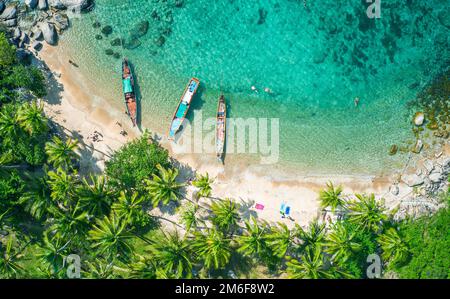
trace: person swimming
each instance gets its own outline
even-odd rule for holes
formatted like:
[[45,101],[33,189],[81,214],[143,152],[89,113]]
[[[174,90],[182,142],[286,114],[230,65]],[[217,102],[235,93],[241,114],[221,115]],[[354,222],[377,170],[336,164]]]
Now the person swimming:
[[355,107],[357,107],[359,103],[360,100],[359,97],[355,97],[354,102]]
[[252,87],[251,85],[251,90],[257,93],[258,93],[258,92],[257,88],[253,85]]

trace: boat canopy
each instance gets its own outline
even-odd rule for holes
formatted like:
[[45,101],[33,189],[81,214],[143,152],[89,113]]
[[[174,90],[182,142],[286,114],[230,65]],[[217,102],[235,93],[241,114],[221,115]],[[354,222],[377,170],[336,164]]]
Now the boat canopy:
[[186,111],[188,107],[185,103],[181,103],[178,110],[177,109],[176,117],[179,118],[183,118]]
[[124,94],[133,92],[133,90],[131,80],[130,78],[127,78],[123,80],[123,90]]

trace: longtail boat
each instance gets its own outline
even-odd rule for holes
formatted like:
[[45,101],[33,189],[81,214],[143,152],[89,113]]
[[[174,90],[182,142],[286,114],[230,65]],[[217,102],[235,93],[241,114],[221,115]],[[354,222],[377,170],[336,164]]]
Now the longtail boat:
[[123,90],[125,102],[127,113],[131,120],[134,126],[136,126],[137,112],[137,101],[135,92],[134,87],[134,80],[128,60],[124,57],[122,64],[122,74]]
[[168,138],[173,140],[175,137],[175,135],[180,128],[186,116],[190,106],[191,101],[197,90],[200,82],[197,78],[192,78],[189,83],[185,89],[183,94],[177,107],[173,115],[168,135]]
[[217,112],[216,121],[216,154],[219,161],[223,162],[223,158],[225,146],[226,130],[226,104],[224,94],[219,97]]

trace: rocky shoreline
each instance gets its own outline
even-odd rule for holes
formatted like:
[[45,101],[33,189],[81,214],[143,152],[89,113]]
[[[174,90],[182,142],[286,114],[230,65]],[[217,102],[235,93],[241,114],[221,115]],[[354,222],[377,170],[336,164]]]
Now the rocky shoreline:
[[22,2],[6,0],[0,0],[0,26],[5,28],[11,42],[18,48],[18,52],[20,56],[25,56],[29,53],[27,48],[36,52],[41,50],[44,42],[52,46],[57,45],[59,35],[70,27],[69,13],[75,14],[90,11],[94,6],[94,0],[26,0]]

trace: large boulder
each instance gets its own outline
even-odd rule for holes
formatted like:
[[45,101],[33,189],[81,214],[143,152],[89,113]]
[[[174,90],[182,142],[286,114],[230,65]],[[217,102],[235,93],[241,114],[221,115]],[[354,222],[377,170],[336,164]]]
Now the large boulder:
[[42,40],[43,36],[42,30],[38,29],[40,28],[35,28],[32,33],[32,36],[34,40]]
[[414,116],[413,121],[416,126],[422,126],[424,122],[425,118],[425,117],[423,112],[416,112]]
[[59,9],[61,10],[66,8],[67,7],[63,4],[62,0],[47,0],[48,6],[54,8]]
[[3,24],[7,27],[13,27],[17,26],[17,19],[15,18],[11,19],[8,20],[4,21],[3,20]]
[[38,7],[40,10],[44,10],[48,8],[47,0],[39,0],[38,3]]
[[5,5],[3,1],[1,0],[0,1],[0,14],[4,11],[5,7]]
[[6,7],[0,16],[0,19],[4,20],[8,20],[13,19],[17,17],[17,6],[15,5],[10,5]]
[[67,29],[69,26],[69,19],[67,15],[62,13],[57,13],[53,15],[53,19],[56,27],[59,31]]
[[54,25],[49,23],[45,23],[43,24],[42,24],[40,28],[41,28],[44,39],[49,45],[56,45],[57,43],[57,38],[58,38],[56,30]]
[[78,10],[81,10],[87,8],[90,4],[90,0],[60,0],[66,8]]
[[38,4],[38,0],[25,0],[25,4],[30,8],[32,9],[36,8],[36,7]]
[[411,174],[409,175],[403,175],[402,177],[402,181],[407,185],[410,187],[413,187],[421,185],[424,183],[424,179],[419,176],[418,176],[415,174]]

